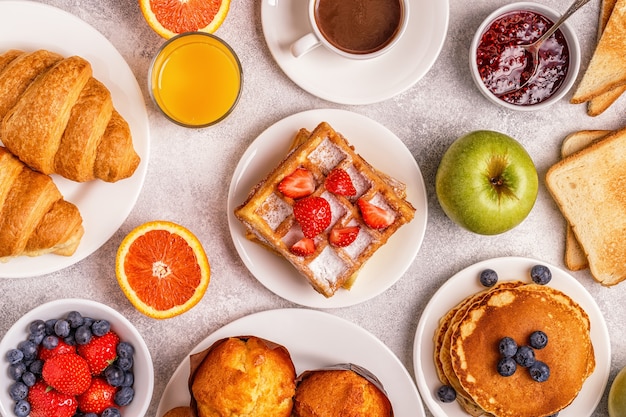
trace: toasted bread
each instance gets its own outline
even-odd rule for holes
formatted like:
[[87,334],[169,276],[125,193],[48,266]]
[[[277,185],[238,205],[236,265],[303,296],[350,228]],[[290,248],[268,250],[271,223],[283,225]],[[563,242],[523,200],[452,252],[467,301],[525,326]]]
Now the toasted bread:
[[590,62],[571,100],[572,103],[581,103],[586,102],[597,96],[607,92],[616,87],[626,85],[626,59],[624,59],[624,48],[626,44],[626,0],[617,0],[610,17],[594,52]]
[[[595,97],[588,101],[587,113],[591,116],[596,116],[602,113],[618,99],[626,89],[626,85],[624,86],[616,87],[607,92]],[[602,0],[601,4],[597,37],[599,41],[611,15],[616,2],[616,0]]]
[[[563,141],[561,149],[561,156],[564,158],[573,154],[585,148],[595,141],[604,137],[611,131],[605,130],[581,130],[573,133],[567,136]],[[564,261],[567,268],[571,270],[576,271],[588,268],[588,261],[575,236],[569,224],[567,224],[566,231]]]
[[546,185],[572,229],[587,258],[592,276],[603,285],[612,286],[626,279],[626,244],[623,238],[626,231],[626,153],[622,152],[626,144],[626,128],[610,133],[604,138],[554,164],[546,173]]

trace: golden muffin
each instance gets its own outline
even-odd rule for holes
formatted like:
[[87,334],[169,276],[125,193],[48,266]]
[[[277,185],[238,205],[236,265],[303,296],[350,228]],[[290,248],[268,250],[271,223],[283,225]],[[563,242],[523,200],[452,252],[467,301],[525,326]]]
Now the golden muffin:
[[223,338],[213,344],[192,376],[190,383],[192,398],[192,408],[196,408],[198,417],[290,417],[295,389],[295,368],[287,349],[272,342],[253,336]]
[[340,416],[353,417],[393,417],[392,406],[380,382],[368,371],[355,365],[349,364],[337,366],[333,368],[308,371],[302,374],[298,379],[294,400],[293,417],[336,417]]

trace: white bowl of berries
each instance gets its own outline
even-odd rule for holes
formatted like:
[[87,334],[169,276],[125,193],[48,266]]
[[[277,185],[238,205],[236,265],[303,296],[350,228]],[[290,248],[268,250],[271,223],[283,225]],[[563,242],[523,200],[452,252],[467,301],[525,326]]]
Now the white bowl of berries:
[[129,321],[114,309],[98,302],[84,299],[63,299],[46,303],[28,312],[11,327],[0,342],[0,414],[7,417],[72,417],[76,415],[95,417],[141,417],[145,415],[151,400],[154,383],[154,371],[150,353],[141,335]]

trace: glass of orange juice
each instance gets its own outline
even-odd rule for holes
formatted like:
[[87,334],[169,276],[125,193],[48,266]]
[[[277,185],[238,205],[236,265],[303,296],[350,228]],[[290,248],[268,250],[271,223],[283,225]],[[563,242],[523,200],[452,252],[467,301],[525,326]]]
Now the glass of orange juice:
[[153,60],[148,76],[149,88],[153,100],[166,117],[177,124],[187,127],[206,127],[219,122],[229,115],[236,105],[241,93],[243,75],[240,62],[236,54],[228,44],[216,36],[201,32],[191,32],[178,35],[166,41]]

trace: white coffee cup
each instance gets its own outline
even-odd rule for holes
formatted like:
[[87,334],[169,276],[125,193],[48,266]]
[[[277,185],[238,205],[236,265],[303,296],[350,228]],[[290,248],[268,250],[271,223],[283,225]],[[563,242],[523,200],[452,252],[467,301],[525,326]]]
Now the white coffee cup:
[[[307,11],[312,31],[295,41],[291,46],[291,51],[294,57],[299,58],[321,45],[341,56],[352,59],[371,59],[382,55],[389,51],[399,40],[407,27],[409,15],[409,0],[309,0]],[[363,15],[376,16],[378,19],[359,19]],[[331,14],[340,21],[325,18],[326,14]],[[365,32],[366,36],[358,36]]]

